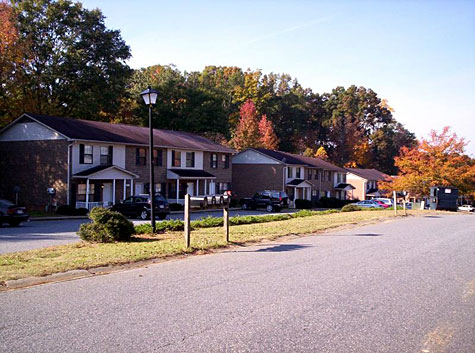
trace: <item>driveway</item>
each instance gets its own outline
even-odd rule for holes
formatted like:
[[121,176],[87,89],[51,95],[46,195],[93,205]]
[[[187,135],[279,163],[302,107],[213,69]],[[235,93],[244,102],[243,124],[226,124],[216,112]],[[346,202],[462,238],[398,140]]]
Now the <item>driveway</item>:
[[475,319],[475,217],[468,215],[409,218],[295,239],[226,250],[215,254],[191,257],[112,274],[0,293],[0,352],[289,352],[350,352],[354,353],[385,352],[475,353],[474,323]]
[[[86,219],[75,219],[72,220],[38,221],[24,222],[18,227],[10,227],[5,225],[0,228],[0,253],[8,253],[71,243],[79,241],[79,237],[75,234],[81,224],[90,221]],[[222,211],[217,212],[211,211],[206,212],[193,212],[191,215],[192,220],[208,217],[222,217]],[[252,211],[236,210],[230,212],[230,216],[238,216],[253,215],[270,214],[264,211]],[[179,219],[183,220],[183,213],[179,214],[171,214],[166,219]],[[134,224],[148,223],[151,221],[132,220]],[[289,214],[295,210],[288,210]]]

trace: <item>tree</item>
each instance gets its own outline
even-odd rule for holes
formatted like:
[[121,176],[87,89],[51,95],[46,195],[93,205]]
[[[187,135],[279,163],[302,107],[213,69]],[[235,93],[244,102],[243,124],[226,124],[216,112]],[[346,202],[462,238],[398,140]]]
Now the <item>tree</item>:
[[303,153],[303,156],[308,157],[314,157],[316,152],[316,151],[309,147],[307,147]]
[[261,144],[259,132],[259,125],[258,121],[256,108],[252,100],[248,99],[242,106],[240,110],[240,119],[237,126],[232,139],[232,145],[238,150],[242,150],[249,147],[260,147]]
[[327,161],[329,159],[326,151],[324,147],[322,146],[320,146],[316,152],[315,151],[314,157],[322,159]]
[[431,131],[429,139],[422,139],[414,148],[402,147],[399,155],[394,162],[400,171],[399,175],[383,185],[381,189],[401,191],[408,191],[412,194],[419,196],[428,196],[430,186],[454,186],[458,188],[461,194],[469,194],[475,192],[475,160],[463,153],[467,144],[463,138],[458,138],[455,133],[451,133],[449,127],[445,127],[440,134],[435,131]]
[[272,122],[268,120],[265,114],[262,116],[258,126],[259,130],[261,146],[264,148],[274,150],[278,148],[279,141],[274,131]]
[[[93,119],[115,113],[119,108],[131,70],[124,62],[130,57],[130,50],[121,37],[119,31],[109,30],[105,27],[103,14],[98,9],[92,10],[84,9],[80,3],[74,3],[68,0],[57,1],[49,0],[20,0],[12,2],[19,35],[18,42],[28,47],[28,54],[16,68],[23,78],[20,92],[3,92],[4,101],[0,102],[1,108],[9,118],[14,118],[18,113],[15,107],[25,105],[33,113],[52,114]],[[17,99],[21,104],[10,104]]]

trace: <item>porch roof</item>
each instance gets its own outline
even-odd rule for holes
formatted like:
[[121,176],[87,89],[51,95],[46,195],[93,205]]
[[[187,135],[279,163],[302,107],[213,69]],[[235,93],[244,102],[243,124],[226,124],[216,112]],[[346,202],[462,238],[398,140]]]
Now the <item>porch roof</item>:
[[138,175],[134,173],[120,167],[113,165],[100,165],[82,171],[77,173],[73,175],[73,178],[106,179],[117,179],[134,178],[138,178]]
[[167,173],[169,178],[177,179],[178,178],[190,178],[197,179],[195,178],[211,179],[215,179],[216,177],[210,173],[203,170],[187,169],[170,169],[166,172],[170,172],[171,173]]
[[311,187],[314,185],[309,182],[305,180],[301,179],[293,179],[293,180],[287,183],[286,185],[288,186],[295,187],[299,186],[300,187]]
[[340,183],[334,188],[337,190],[343,190],[348,191],[353,190],[356,188],[352,185],[347,183]]
[[381,195],[377,188],[372,188],[366,192],[366,195],[369,196],[379,196]]

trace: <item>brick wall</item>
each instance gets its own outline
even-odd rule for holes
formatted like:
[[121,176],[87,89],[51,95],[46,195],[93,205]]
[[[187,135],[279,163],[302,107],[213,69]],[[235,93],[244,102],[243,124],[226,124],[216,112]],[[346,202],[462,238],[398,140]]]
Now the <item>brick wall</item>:
[[347,178],[347,183],[351,184],[355,189],[356,190],[353,190],[353,194],[350,190],[347,194],[348,199],[352,199],[365,200],[365,180],[361,179],[354,179],[348,180]]
[[283,166],[278,164],[232,164],[232,180],[233,192],[240,198],[253,196],[255,192],[267,189],[281,191],[283,184]]
[[[140,182],[145,183],[149,183],[149,176],[150,164],[148,148],[146,148],[146,165],[136,165],[136,151],[137,147],[133,146],[126,146],[125,169],[139,175],[140,178],[134,179],[134,183]],[[167,155],[166,150],[162,150],[162,166],[154,166],[154,178],[156,183],[162,183],[166,182],[166,175]]]
[[15,202],[15,195],[13,192],[13,186],[18,186],[22,189],[19,194],[19,203],[24,204],[31,209],[43,209],[49,203],[49,196],[46,191],[47,188],[54,187],[57,191],[55,198],[59,205],[66,204],[67,198],[67,176],[68,142],[65,140],[44,140],[42,141],[18,141],[0,142],[0,198],[4,198]]

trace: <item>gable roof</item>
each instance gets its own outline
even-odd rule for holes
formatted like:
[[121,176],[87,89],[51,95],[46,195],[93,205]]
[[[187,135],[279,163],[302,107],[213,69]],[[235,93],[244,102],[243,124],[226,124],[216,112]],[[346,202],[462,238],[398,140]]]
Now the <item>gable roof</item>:
[[[21,117],[27,117],[44,125],[52,129],[70,139],[75,140],[95,141],[139,145],[149,145],[149,128],[123,124],[117,124],[86,120],[50,116],[37,114],[25,113]],[[228,153],[235,153],[235,151],[227,147],[218,144],[206,138],[188,132],[153,129],[155,147],[162,147]]]
[[311,157],[307,157],[299,155],[286,152],[270,150],[262,148],[251,148],[254,150],[277,160],[285,164],[296,165],[302,165],[319,168],[332,171],[340,172],[344,173],[346,170],[335,165],[331,163],[318,158]]
[[370,169],[350,168],[346,168],[347,171],[368,180],[384,180],[388,178],[390,177],[386,174],[375,169]]

